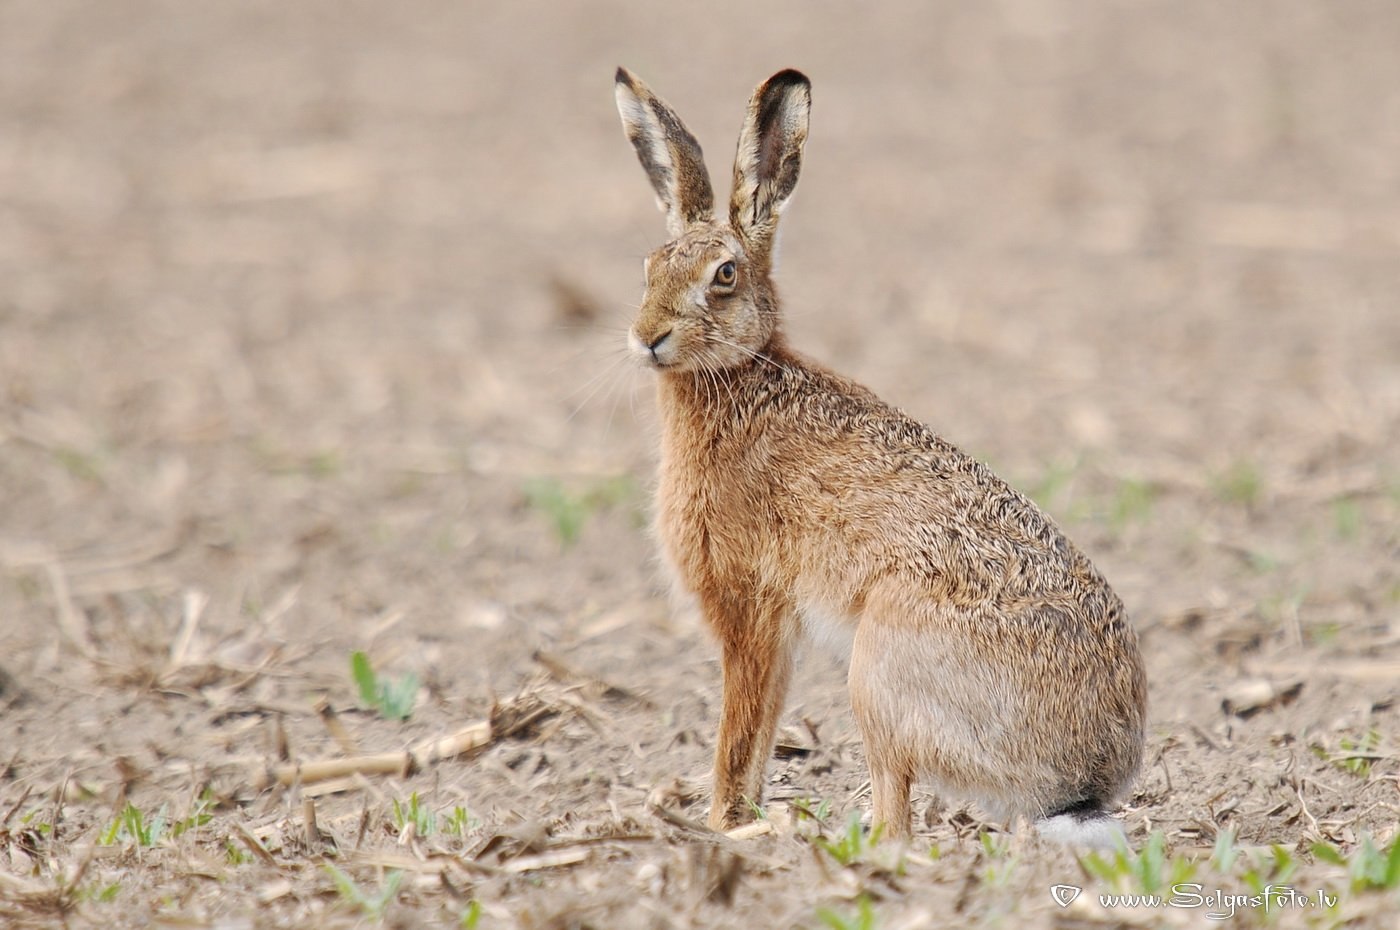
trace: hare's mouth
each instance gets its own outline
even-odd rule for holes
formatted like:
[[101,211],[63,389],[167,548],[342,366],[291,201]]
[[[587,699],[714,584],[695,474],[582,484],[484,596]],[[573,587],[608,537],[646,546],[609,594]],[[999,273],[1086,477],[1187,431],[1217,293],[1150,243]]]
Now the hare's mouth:
[[646,358],[645,363],[653,370],[663,372],[683,371],[688,367],[683,359],[678,358],[662,359]]

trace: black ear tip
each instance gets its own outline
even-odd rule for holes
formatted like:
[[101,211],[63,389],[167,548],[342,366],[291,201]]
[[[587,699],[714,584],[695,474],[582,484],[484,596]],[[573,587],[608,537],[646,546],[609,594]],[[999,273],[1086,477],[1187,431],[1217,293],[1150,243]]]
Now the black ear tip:
[[784,69],[771,77],[767,83],[770,87],[787,89],[799,87],[810,88],[810,81],[805,74],[794,69]]
[[619,66],[616,71],[615,76],[615,83],[620,84],[624,84],[630,88],[635,86],[635,78],[625,67]]

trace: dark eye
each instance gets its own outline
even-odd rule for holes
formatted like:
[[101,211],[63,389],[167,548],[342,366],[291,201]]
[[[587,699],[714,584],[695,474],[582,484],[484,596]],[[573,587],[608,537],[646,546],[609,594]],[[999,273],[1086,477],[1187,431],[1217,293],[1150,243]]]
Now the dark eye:
[[737,271],[735,262],[731,260],[724,263],[717,269],[713,280],[715,285],[723,287],[730,287],[735,284],[737,276]]

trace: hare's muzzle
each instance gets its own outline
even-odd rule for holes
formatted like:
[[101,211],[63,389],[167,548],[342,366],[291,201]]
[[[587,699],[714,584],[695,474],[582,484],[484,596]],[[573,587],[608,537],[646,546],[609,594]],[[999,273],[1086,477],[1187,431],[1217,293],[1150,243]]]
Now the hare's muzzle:
[[630,330],[628,336],[629,346],[633,352],[645,362],[659,368],[665,367],[674,363],[676,354],[676,340],[672,338],[674,329],[668,328],[658,334],[639,334],[636,329]]

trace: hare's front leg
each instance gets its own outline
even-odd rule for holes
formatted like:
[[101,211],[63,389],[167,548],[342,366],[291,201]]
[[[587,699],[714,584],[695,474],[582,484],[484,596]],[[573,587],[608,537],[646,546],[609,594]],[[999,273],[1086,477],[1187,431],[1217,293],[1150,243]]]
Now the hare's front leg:
[[766,763],[773,746],[777,720],[784,703],[792,669],[793,635],[783,626],[790,612],[754,599],[727,598],[706,604],[706,612],[721,643],[723,672],[723,705],[714,765],[713,798],[708,820],[710,828],[723,831],[754,818],[749,804],[760,804]]

